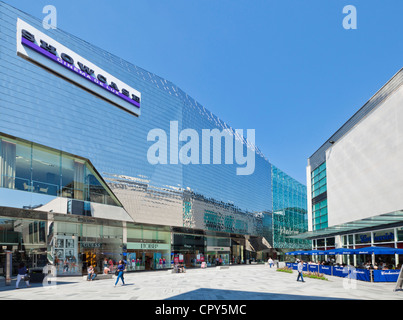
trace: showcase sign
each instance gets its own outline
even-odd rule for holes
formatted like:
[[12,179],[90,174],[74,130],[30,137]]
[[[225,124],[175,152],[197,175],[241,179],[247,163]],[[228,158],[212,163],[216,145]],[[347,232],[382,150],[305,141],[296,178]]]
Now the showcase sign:
[[140,111],[141,93],[107,72],[79,55],[20,19],[17,19],[17,54],[22,57],[38,65],[89,92],[136,116],[140,116]]

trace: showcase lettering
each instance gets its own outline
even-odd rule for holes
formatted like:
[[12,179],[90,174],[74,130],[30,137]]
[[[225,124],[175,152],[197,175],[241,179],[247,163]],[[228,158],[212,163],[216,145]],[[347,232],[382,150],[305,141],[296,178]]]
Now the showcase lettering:
[[49,53],[48,57],[69,69],[93,82],[116,95],[125,98],[125,100],[132,103],[137,107],[140,107],[140,98],[136,95],[130,92],[125,88],[119,88],[114,81],[110,81],[103,75],[101,73],[95,74],[95,71],[86,65],[79,61],[75,61],[75,59],[69,55],[63,52],[58,55],[57,48],[41,39],[39,41],[40,45],[39,47],[36,43],[35,35],[24,29],[20,32],[22,36],[21,40],[23,44],[28,46],[32,49],[44,54]]

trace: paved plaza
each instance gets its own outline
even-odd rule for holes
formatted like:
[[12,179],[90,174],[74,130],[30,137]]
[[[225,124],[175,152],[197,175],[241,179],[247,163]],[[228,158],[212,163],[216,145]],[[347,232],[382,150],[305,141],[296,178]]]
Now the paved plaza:
[[276,272],[274,267],[270,268],[263,265],[244,265],[240,266],[230,266],[227,270],[219,267],[204,269],[188,269],[186,273],[174,274],[170,271],[156,271],[132,273],[125,274],[125,286],[118,285],[114,287],[115,279],[96,280],[91,282],[83,280],[83,277],[59,277],[53,286],[47,287],[34,282],[31,287],[27,289],[24,282],[20,282],[20,289],[15,289],[15,278],[10,286],[6,286],[3,279],[0,285],[0,300],[7,300],[134,300],[305,300],[352,299],[375,300],[403,300],[403,291],[394,292],[395,283],[371,283],[359,281],[352,282],[346,279],[328,276],[328,281],[306,278],[304,283],[296,281],[297,275],[296,270],[292,274],[281,272]]

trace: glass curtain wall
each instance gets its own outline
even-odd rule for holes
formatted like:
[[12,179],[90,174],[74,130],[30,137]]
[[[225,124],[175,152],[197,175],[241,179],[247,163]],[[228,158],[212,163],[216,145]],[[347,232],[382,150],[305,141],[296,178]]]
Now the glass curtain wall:
[[87,161],[64,153],[60,151],[37,145],[33,143],[5,137],[0,135],[0,187],[55,196],[63,197],[86,202],[92,202],[104,204],[120,206],[119,202],[103,181],[97,174]]
[[311,172],[312,200],[312,208],[313,230],[317,230],[327,228],[328,226],[327,202],[327,198],[326,194],[327,190],[326,164],[326,161],[317,168]]
[[272,217],[273,229],[273,248],[292,248],[296,249],[301,248],[311,249],[311,240],[306,240],[294,239],[287,237],[289,236],[308,231],[307,208],[307,194],[306,187],[279,169],[272,165],[272,177],[273,199],[273,213]]

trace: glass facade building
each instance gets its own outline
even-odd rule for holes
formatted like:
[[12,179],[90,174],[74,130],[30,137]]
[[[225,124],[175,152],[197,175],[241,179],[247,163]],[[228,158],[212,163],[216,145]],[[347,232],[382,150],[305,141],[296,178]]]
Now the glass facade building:
[[328,227],[327,202],[327,196],[326,161],[317,168],[311,172],[312,200],[312,217],[313,230],[323,229]]
[[[277,225],[289,232],[301,232],[306,222],[306,189],[288,176],[283,184],[278,177],[272,178],[273,170],[279,172],[249,139],[249,135],[233,129],[172,83],[59,29],[43,30],[41,21],[0,1],[0,143],[0,213],[2,238],[0,256],[0,263],[4,263],[4,251],[18,252],[13,259],[26,261],[30,267],[41,267],[48,262],[57,265],[60,273],[82,273],[92,263],[99,273],[113,261],[125,258],[129,270],[145,270],[169,268],[176,262],[198,267],[203,261],[209,265],[235,263],[244,263],[248,260],[262,258],[273,253],[275,248],[286,248],[285,231],[276,232]],[[31,58],[16,53],[17,44],[32,39],[45,54],[55,54],[55,59],[73,62],[72,54],[56,51],[59,43],[142,94],[135,101],[141,103],[141,114],[137,117],[103,97],[104,93],[91,89],[89,84],[68,80],[69,70],[60,71],[54,62],[38,55],[23,43],[23,49],[32,54]],[[46,44],[31,33],[17,29],[17,19],[43,34]],[[93,72],[84,73],[80,74],[100,84],[104,79],[98,75],[97,80],[90,77]],[[239,169],[247,169],[250,164],[254,169],[251,174],[239,175]],[[115,90],[125,95],[127,90],[114,83]],[[283,220],[274,218],[273,213],[282,211]],[[253,154],[253,163],[248,161],[247,154]],[[159,159],[157,164],[150,159]]]
[[272,179],[273,201],[273,245],[275,248],[306,249],[311,249],[312,245],[310,240],[306,240],[295,239],[288,237],[296,234],[303,233],[308,231],[307,214],[307,192],[306,187],[273,165],[272,166]]

